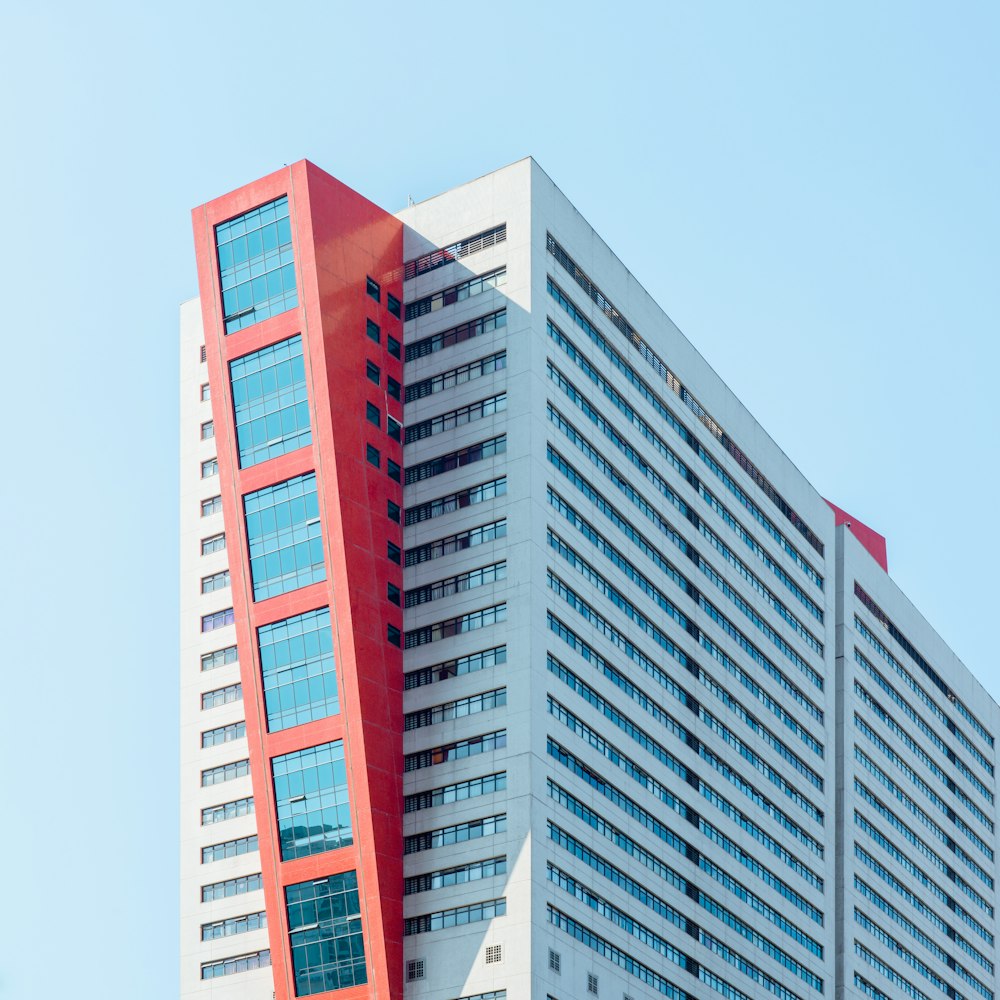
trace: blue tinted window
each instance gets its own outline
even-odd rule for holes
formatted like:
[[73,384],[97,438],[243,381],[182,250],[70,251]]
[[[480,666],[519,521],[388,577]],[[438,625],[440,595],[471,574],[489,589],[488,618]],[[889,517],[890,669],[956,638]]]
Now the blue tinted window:
[[312,439],[310,426],[301,337],[298,335],[231,362],[230,369],[240,464],[244,468],[310,444]]
[[364,984],[367,980],[357,878],[356,871],[348,871],[318,880],[289,885],[285,891],[295,983],[295,995],[302,996]]
[[290,591],[326,579],[323,555],[315,474],[310,473],[246,495],[244,504],[254,595],[254,600],[260,600]]
[[272,768],[282,861],[332,850],[353,844],[345,760],[342,740],[272,758]]
[[329,609],[325,608],[283,620],[258,629],[258,638],[269,732],[277,731],[339,713],[339,705]]
[[229,334],[292,308],[298,305],[287,195],[215,227],[226,331]]

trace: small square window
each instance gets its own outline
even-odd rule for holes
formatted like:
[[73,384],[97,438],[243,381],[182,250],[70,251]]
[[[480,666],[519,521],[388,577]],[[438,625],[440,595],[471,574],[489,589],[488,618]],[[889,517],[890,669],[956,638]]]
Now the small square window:
[[201,345],[200,350],[200,362],[205,363],[207,359],[207,354],[205,345]]
[[216,496],[211,498],[201,501],[201,517],[209,516],[222,510],[222,500],[221,496]]
[[369,443],[366,447],[366,458],[369,464],[370,464],[377,468],[380,468],[381,458],[379,450]]
[[391,583],[387,583],[387,599],[392,603],[398,606],[401,606],[401,592],[398,586],[390,582]]
[[395,297],[391,293],[387,293],[387,307],[390,314],[397,318],[401,318],[401,305],[400,300]]
[[401,358],[401,345],[399,341],[390,335],[387,335],[387,348],[389,355],[397,359]]
[[402,477],[402,471],[400,465],[391,459],[387,459],[387,471],[390,479],[397,483],[401,483]]
[[588,973],[587,982],[587,993],[594,995],[598,995],[598,977],[592,973]]
[[380,385],[380,369],[373,361],[366,361],[366,375],[368,379],[376,385]]
[[366,331],[368,338],[378,345],[380,342],[380,329],[379,325],[370,319],[366,319]]
[[398,565],[401,564],[401,548],[393,542],[389,541],[387,543],[387,557],[391,561]]
[[218,474],[218,462],[216,458],[211,458],[201,463],[201,478],[208,478]]
[[425,964],[423,959],[411,960],[406,962],[406,975],[407,981],[422,980],[425,975]]
[[387,641],[391,644],[397,647],[401,647],[402,643],[402,637],[401,630],[396,626],[388,623],[387,628]]
[[378,407],[370,402],[366,402],[366,420],[377,427],[381,427],[380,415],[380,411]]
[[202,440],[206,440],[214,438],[214,422],[210,420],[201,424],[200,435]]
[[502,962],[502,945],[491,945],[486,947],[485,952],[485,964],[494,964]]
[[392,417],[387,415],[387,433],[392,440],[399,442],[402,440],[402,425]]
[[401,506],[388,499],[387,504],[387,515],[390,520],[397,524],[401,523]]
[[390,397],[397,400],[401,400],[401,386],[399,382],[392,377],[388,377],[387,382],[387,392]]
[[224,533],[220,533],[201,540],[201,554],[204,556],[219,551],[225,550],[226,546]]
[[200,395],[201,401],[205,402],[210,400],[211,396],[210,387],[209,383],[205,383],[201,385],[200,391]]
[[369,276],[366,279],[366,293],[377,302],[379,302],[381,296],[380,285]]

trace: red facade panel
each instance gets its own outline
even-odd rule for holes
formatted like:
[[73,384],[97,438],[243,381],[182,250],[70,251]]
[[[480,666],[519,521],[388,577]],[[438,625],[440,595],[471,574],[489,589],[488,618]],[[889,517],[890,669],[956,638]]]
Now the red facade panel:
[[[286,885],[349,870],[358,871],[368,984],[336,991],[339,998],[402,997],[402,650],[386,641],[387,624],[402,626],[401,610],[386,600],[388,582],[402,586],[402,569],[386,557],[387,540],[402,546],[402,527],[387,518],[387,500],[402,504],[402,487],[386,475],[386,459],[402,464],[402,445],[365,420],[366,401],[402,421],[402,403],[386,395],[386,376],[402,381],[402,364],[364,334],[368,317],[401,340],[401,322],[385,310],[386,293],[402,298],[402,223],[311,164],[304,160],[195,210],[193,218],[226,531],[230,542],[232,587],[276,995],[278,1000],[296,996],[284,899]],[[288,195],[299,306],[227,336],[224,332],[214,226],[283,195]],[[301,333],[313,444],[241,471],[239,467],[228,364],[232,359]],[[254,603],[242,498],[249,492],[313,470],[316,476],[327,580]],[[328,605],[331,610],[341,714],[268,734],[256,634],[258,626]],[[334,740],[344,740],[354,841],[351,847],[281,862],[270,763],[272,757]],[[378,364],[384,376],[378,388],[364,376],[368,359]],[[369,275],[382,286],[381,304],[365,293]],[[365,460],[369,443],[381,452],[381,469]]]

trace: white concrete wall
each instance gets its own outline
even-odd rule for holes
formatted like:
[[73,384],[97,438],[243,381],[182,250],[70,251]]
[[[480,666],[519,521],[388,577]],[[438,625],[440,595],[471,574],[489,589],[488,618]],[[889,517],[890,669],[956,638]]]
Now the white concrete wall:
[[201,501],[219,494],[219,477],[201,478],[201,463],[216,455],[215,439],[201,440],[201,424],[212,418],[211,402],[201,400],[201,386],[208,382],[207,366],[199,360],[203,336],[199,299],[182,304],[180,347],[180,724],[180,823],[181,997],[210,996],[217,1000],[270,1000],[273,987],[271,969],[267,968],[202,981],[201,965],[269,948],[266,928],[202,943],[202,925],[264,910],[262,890],[202,904],[201,886],[261,871],[257,852],[202,865],[202,847],[253,835],[257,829],[253,815],[202,826],[202,809],[252,795],[250,775],[205,788],[201,787],[201,771],[247,757],[246,738],[202,750],[201,732],[243,720],[242,700],[203,711],[201,693],[239,683],[239,662],[202,672],[201,655],[236,643],[233,625],[202,634],[200,616],[232,606],[229,588],[201,595],[201,578],[228,568],[227,551],[201,556],[201,540],[224,531],[222,512],[202,517]]

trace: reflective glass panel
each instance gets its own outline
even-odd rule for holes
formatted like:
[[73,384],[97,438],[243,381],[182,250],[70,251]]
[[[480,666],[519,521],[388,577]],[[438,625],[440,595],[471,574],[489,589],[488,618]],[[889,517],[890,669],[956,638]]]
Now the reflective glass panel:
[[310,473],[245,495],[244,506],[255,602],[326,579],[315,475]]
[[329,608],[318,610],[279,621],[257,629],[269,732],[277,731],[339,713],[339,704]]
[[310,444],[312,439],[310,426],[301,336],[297,335],[236,360],[230,364],[230,371],[240,465],[244,468]]
[[353,844],[346,769],[342,740],[272,758],[272,768],[282,861],[332,850]]
[[288,203],[287,195],[215,227],[226,333],[229,334],[292,308],[298,304]]

